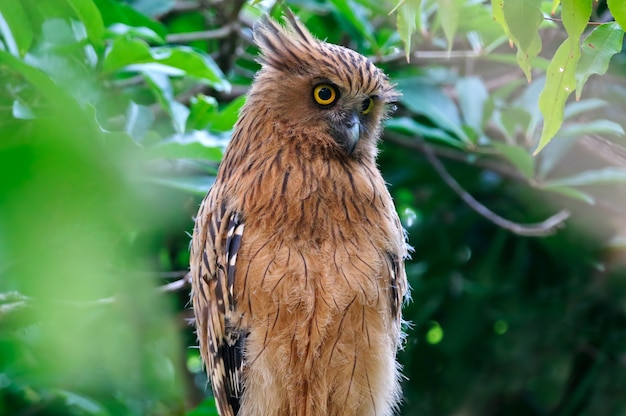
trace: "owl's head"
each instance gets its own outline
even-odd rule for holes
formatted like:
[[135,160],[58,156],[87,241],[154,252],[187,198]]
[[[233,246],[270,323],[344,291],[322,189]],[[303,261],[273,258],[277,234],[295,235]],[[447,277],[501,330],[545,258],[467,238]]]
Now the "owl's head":
[[319,140],[330,139],[326,146],[334,146],[339,154],[357,158],[366,155],[374,156],[376,152],[376,142],[380,134],[381,122],[389,108],[389,104],[397,99],[398,95],[385,74],[363,55],[349,49],[315,39],[304,26],[287,10],[285,28],[269,18],[265,18],[255,27],[254,38],[261,50],[261,68],[252,87],[249,100],[261,101],[265,111],[273,118],[283,120],[306,131]]

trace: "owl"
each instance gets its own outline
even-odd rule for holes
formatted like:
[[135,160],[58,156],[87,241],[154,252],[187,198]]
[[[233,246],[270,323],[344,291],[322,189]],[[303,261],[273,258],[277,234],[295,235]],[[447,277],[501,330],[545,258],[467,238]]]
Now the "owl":
[[289,11],[284,26],[266,17],[255,27],[254,38],[261,51],[261,67],[254,80],[213,185],[198,210],[191,246],[192,301],[200,349],[221,416],[393,415],[401,398],[396,352],[401,343],[401,306],[408,289],[403,265],[407,250],[404,233],[388,190],[375,161],[382,120],[398,95],[383,72],[365,57],[349,49],[317,40]]

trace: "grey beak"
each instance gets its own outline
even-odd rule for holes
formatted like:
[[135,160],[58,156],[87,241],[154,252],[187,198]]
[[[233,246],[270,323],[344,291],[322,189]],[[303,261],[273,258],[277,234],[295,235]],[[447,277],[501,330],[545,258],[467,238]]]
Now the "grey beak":
[[359,117],[354,113],[346,122],[345,126],[346,130],[346,149],[348,152],[348,154],[352,154],[358,142],[360,135],[360,122]]

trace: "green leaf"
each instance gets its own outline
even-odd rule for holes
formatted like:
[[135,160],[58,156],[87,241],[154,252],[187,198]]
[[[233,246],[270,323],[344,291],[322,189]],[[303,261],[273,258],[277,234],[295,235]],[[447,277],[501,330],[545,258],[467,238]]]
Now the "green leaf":
[[516,61],[518,65],[524,73],[528,82],[531,82],[532,76],[532,72],[531,72],[537,57],[542,48],[542,44],[540,36],[535,36],[532,41],[528,48],[524,50],[518,47],[516,54]]
[[403,0],[396,7],[398,13],[397,16],[397,25],[398,33],[405,47],[405,55],[408,63],[410,59],[411,47],[411,38],[416,29],[420,17],[422,0]]
[[103,43],[103,35],[105,31],[103,20],[99,10],[91,0],[66,0],[67,2],[74,11],[79,19],[84,25],[87,32],[87,36],[91,43],[97,46],[101,46]]
[[587,38],[582,42],[582,53],[576,71],[576,98],[579,99],[582,93],[583,87],[590,75],[595,74],[603,74],[607,71],[611,57],[617,53],[621,52],[624,32],[620,26],[614,22],[610,22],[601,25],[595,28]]
[[437,0],[439,8],[438,11],[438,16],[441,22],[442,27],[447,40],[448,48],[448,52],[452,49],[454,37],[459,26],[460,10],[463,3],[456,0]]
[[162,107],[165,108],[172,119],[174,129],[179,133],[185,132],[186,123],[189,115],[189,109],[185,106],[175,100],[169,78],[164,74],[160,72],[149,70],[143,71],[143,73],[147,82],[151,89],[155,94]]
[[187,130],[202,130],[208,126],[217,113],[218,105],[217,100],[213,97],[208,96],[201,94],[199,94],[191,99],[190,114],[187,120]]
[[466,77],[458,80],[456,84],[456,88],[458,95],[459,106],[466,124],[473,129],[475,133],[479,134],[483,131],[483,127],[485,103],[490,96],[483,82],[477,77]]
[[579,43],[580,38],[587,25],[591,15],[592,7],[592,2],[584,0],[562,0],[562,10],[561,15],[564,26],[568,34],[570,42],[574,42]]
[[526,52],[538,35],[538,30],[539,26],[543,20],[543,16],[541,12],[541,0],[503,0],[503,14],[511,35],[516,42],[519,49]]
[[626,29],[626,2],[622,0],[607,0],[607,5],[611,14],[615,20],[621,27],[623,30]]
[[539,27],[543,20],[543,16],[540,8],[541,4],[541,0],[505,0],[503,6],[503,17],[509,30],[509,34],[513,39],[517,47],[516,61],[525,74],[529,83],[531,80],[531,74],[532,62],[538,55],[542,48],[541,39],[538,34]]
[[458,148],[463,149],[464,147],[460,141],[442,129],[423,125],[412,119],[407,117],[401,117],[397,118],[393,118],[386,121],[384,128],[401,133],[405,135],[422,137],[433,141],[437,141]]
[[146,134],[153,123],[155,118],[154,114],[148,106],[143,106],[131,101],[126,112],[126,121],[125,130],[135,141],[140,142]]
[[572,102],[568,104],[565,108],[564,113],[564,117],[566,120],[581,114],[602,108],[608,105],[607,101],[595,98]]
[[505,18],[503,9],[504,5],[504,0],[491,0],[492,12],[493,19],[500,24],[504,32],[511,42],[512,38],[507,22]]
[[578,200],[582,201],[590,205],[595,205],[595,198],[589,194],[585,192],[581,191],[577,189],[565,186],[542,186],[541,189],[555,193],[572,198]]
[[186,416],[219,416],[215,404],[215,400],[212,398],[207,398],[195,409],[188,412]]
[[554,179],[543,183],[543,188],[557,187],[561,187],[565,186],[569,187],[576,186],[583,186],[612,183],[626,183],[626,168],[612,167],[608,167],[602,169],[587,171],[564,178]]
[[132,3],[133,7],[138,10],[142,13],[149,16],[155,18],[168,12],[173,8],[176,2],[175,0],[133,0]]
[[209,128],[214,131],[226,132],[232,130],[239,116],[242,107],[246,101],[247,96],[243,95],[238,97],[231,102],[219,112],[219,116],[212,119]]
[[33,32],[28,18],[19,1],[0,1],[0,32],[10,53],[15,56],[23,57],[30,47],[33,37]]
[[44,72],[25,63],[7,52],[0,50],[0,67],[4,65],[19,74],[37,89],[44,96],[52,103],[54,103],[56,107],[73,114],[76,118],[77,123],[82,123],[91,124],[91,122],[87,121],[88,117],[79,117],[85,114],[75,100],[62,88],[57,84]]
[[[439,127],[452,133],[468,146],[473,148],[474,144],[461,127],[461,121],[457,107],[453,100],[445,94],[438,88],[427,85],[417,85],[410,79],[398,81],[398,86],[404,93],[400,100],[410,111],[417,115],[421,115],[428,118]],[[406,82],[407,88],[402,87]]]
[[12,107],[12,115],[14,118],[23,120],[34,119],[35,117],[31,108],[25,104],[18,100],[14,100]]
[[558,131],[562,123],[564,116],[564,107],[568,97],[575,88],[576,83],[575,76],[576,65],[580,56],[580,50],[577,42],[572,42],[567,38],[557,50],[548,68],[545,86],[539,98],[539,108],[544,118],[544,122],[540,139],[537,149],[533,152],[536,156],[544,146],[551,140]]
[[126,24],[120,23],[115,23],[107,28],[108,34],[111,37],[122,37],[126,36],[130,38],[135,38],[142,39],[155,44],[162,45],[166,43],[164,39],[159,36],[156,32],[149,28],[145,27],[136,27],[130,26]]
[[142,14],[129,5],[113,0],[93,0],[100,11],[104,24],[107,27],[114,24],[120,23],[139,28],[144,27],[149,29],[156,33],[161,39],[165,39],[168,30],[160,23]]
[[371,45],[376,45],[376,39],[373,34],[374,33],[374,29],[370,22],[371,18],[369,9],[358,3],[352,0],[330,0],[329,2],[334,6],[337,12],[336,17],[340,23],[343,23],[343,29],[350,34],[360,43],[362,43],[362,39],[366,39]]
[[59,390],[54,391],[57,395],[65,401],[68,407],[81,411],[78,414],[83,414],[99,416],[105,416],[109,414],[104,408],[103,406],[94,400],[83,395],[80,395],[74,392],[59,389]]
[[557,9],[560,4],[560,0],[553,0],[551,10],[551,14],[554,15]]
[[510,145],[498,142],[492,142],[492,146],[502,155],[517,167],[522,174],[528,179],[532,179],[534,176],[534,159],[527,149],[520,146]]
[[[109,49],[104,61],[103,68],[104,72],[111,72],[135,65],[133,70],[143,71],[147,68],[138,64],[155,63],[182,71],[183,72],[170,71],[170,75],[187,75],[206,82],[219,91],[230,90],[230,85],[219,68],[208,55],[202,55],[187,47],[182,46],[172,47],[157,47],[151,48],[143,41],[123,37],[115,40]],[[159,67],[148,66],[148,69],[154,69]],[[166,67],[160,69],[167,71]]]
[[196,130],[190,133],[176,135],[169,139],[146,149],[146,154],[151,158],[158,158],[173,159],[177,158],[196,159],[219,162],[222,158],[223,154],[223,141],[205,131]]
[[591,134],[604,135],[602,136],[610,135],[618,137],[623,137],[625,133],[623,128],[619,123],[604,119],[596,120],[583,123],[574,123],[564,126],[559,133],[559,136],[570,137],[580,137]]

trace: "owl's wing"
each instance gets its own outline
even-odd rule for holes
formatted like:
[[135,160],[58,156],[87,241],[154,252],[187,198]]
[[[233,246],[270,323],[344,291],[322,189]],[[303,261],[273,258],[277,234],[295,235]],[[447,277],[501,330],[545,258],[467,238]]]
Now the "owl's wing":
[[[409,288],[404,263],[404,259],[408,257],[408,252],[413,249],[404,242],[402,253],[387,252],[387,263],[389,267],[391,307],[392,316],[400,326],[402,322],[402,313],[401,308],[405,299],[410,299]],[[406,235],[397,216],[395,219],[395,225],[398,233],[402,235],[406,241]]]
[[225,200],[217,201],[213,191],[207,195],[199,210],[191,246],[192,299],[201,354],[209,373],[220,416],[236,416],[239,409],[242,391],[241,376],[243,361],[243,345],[245,338],[240,329],[241,316],[236,313],[236,300],[234,292],[234,281],[237,253],[240,246],[244,228],[244,224],[240,214],[228,210]]
[[390,282],[389,282],[391,302],[391,310],[392,316],[399,324],[401,321],[401,309],[404,298],[407,293],[407,281],[403,261],[398,255],[389,253],[388,255],[388,259]]

